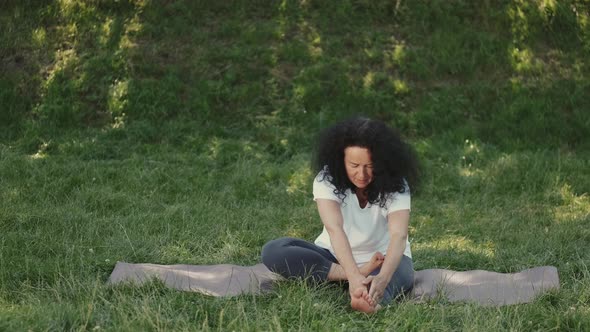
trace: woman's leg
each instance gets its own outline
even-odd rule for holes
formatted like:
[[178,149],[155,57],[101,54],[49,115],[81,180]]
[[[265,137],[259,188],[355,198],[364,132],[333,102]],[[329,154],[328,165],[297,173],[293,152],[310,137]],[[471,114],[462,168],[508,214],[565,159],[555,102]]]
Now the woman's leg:
[[[285,237],[270,241],[263,246],[262,253],[262,261],[269,269],[286,277],[305,277],[310,275],[317,280],[341,281],[347,279],[346,275],[342,267],[338,263],[336,258],[326,249],[319,247],[312,243],[300,239]],[[367,276],[381,265],[384,259],[384,255],[378,251],[372,257],[369,262],[359,267],[360,274]]]
[[[414,275],[413,264],[412,259],[402,254],[402,258],[393,276],[385,290],[383,298],[381,302],[382,305],[386,305],[399,296],[410,291],[413,287],[414,283]],[[376,270],[370,275],[375,275],[379,273],[380,268]]]
[[[381,252],[377,252],[371,257],[370,261],[366,263],[359,267],[359,272],[364,276],[370,275],[373,271],[381,266],[384,260],[384,256]],[[331,267],[327,277],[331,281],[343,281],[348,280],[346,274],[344,270],[340,264],[334,263]]]
[[328,250],[319,247],[312,243],[296,238],[283,237],[275,240],[270,241],[263,246],[262,251],[262,261],[270,270],[287,278],[291,278],[295,277],[304,278],[310,276],[315,282],[328,280],[328,274],[333,264],[337,264],[337,260]]

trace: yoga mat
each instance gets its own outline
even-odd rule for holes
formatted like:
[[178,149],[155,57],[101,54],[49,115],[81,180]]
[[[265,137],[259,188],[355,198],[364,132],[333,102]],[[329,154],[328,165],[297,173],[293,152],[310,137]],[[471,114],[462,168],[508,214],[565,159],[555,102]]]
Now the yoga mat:
[[[552,266],[543,266],[524,270],[516,273],[500,273],[482,270],[456,271],[441,269],[431,269],[416,271],[414,288],[409,297],[413,301],[423,301],[435,298],[444,299],[450,302],[474,302],[486,306],[499,306],[531,302],[537,296],[551,289],[559,289],[559,280],[557,269]],[[116,284],[123,282],[131,282],[139,285],[157,278],[168,287],[180,290],[197,292],[213,296],[234,296],[242,294],[259,294],[271,291],[274,283],[284,279],[266,268],[262,263],[252,266],[241,266],[229,264],[211,265],[178,265],[134,264],[118,261],[107,283]]]

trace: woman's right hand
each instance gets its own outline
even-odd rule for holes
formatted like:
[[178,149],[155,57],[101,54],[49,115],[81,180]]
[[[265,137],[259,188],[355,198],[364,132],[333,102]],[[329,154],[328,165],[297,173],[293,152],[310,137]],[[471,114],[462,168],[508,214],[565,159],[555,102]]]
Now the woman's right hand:
[[348,277],[349,288],[349,292],[352,294],[355,290],[359,288],[363,288],[368,290],[367,286],[362,283],[367,278],[363,276],[363,275],[359,274],[351,277]]

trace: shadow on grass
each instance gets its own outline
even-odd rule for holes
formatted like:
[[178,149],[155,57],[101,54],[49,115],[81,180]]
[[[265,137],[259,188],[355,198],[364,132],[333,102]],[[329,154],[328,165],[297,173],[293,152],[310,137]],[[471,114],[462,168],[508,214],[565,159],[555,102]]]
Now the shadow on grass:
[[412,138],[449,136],[457,142],[470,137],[507,148],[570,147],[584,146],[590,119],[585,109],[590,106],[584,92],[588,87],[588,7],[576,2],[529,4],[525,2],[483,3],[437,1],[433,2],[345,1],[337,4],[312,1],[274,3],[229,1],[215,4],[185,1],[161,2],[128,1],[96,3],[56,1],[52,2],[8,3],[2,19],[17,32],[4,40],[9,47],[1,53],[7,74],[1,85],[13,87],[3,91],[2,100],[12,107],[3,115],[12,128],[21,127],[20,135],[11,130],[5,134],[16,140],[24,131],[35,146],[69,131],[91,127],[104,129],[99,137],[106,141],[128,140],[149,143],[175,143],[190,139],[189,145],[202,144],[210,137],[258,142],[269,155],[287,158],[312,146],[314,134],[337,119],[360,113],[387,121]]

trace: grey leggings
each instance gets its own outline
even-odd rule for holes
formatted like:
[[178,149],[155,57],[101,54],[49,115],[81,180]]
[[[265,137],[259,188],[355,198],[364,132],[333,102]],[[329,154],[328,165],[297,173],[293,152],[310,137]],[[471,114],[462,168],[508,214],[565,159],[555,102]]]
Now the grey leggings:
[[[316,282],[325,282],[332,263],[338,263],[337,259],[326,249],[319,247],[312,243],[296,238],[283,237],[278,239],[272,240],[265,244],[262,249],[262,263],[272,271],[281,275],[286,278],[310,278]],[[414,273],[412,259],[403,255],[399,265],[392,278],[385,290],[384,296],[381,304],[387,304],[400,295],[407,292],[412,289],[414,281]],[[380,267],[370,274],[375,275],[380,272]]]

